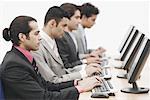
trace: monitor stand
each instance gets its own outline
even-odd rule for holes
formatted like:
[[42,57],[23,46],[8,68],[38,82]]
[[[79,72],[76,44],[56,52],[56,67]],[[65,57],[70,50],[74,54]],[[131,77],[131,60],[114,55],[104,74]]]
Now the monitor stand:
[[135,81],[133,84],[132,82],[133,87],[131,88],[125,88],[121,90],[121,92],[128,93],[139,94],[144,93],[148,93],[149,91],[149,89],[147,88],[138,87]]
[[127,79],[127,74],[121,74],[117,75],[117,78],[120,78]]
[[119,69],[123,69],[122,66],[115,66],[115,68]]

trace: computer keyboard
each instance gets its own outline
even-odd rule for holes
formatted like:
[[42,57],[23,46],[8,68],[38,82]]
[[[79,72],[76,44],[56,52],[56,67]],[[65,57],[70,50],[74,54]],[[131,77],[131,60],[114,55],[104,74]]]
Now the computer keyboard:
[[98,86],[93,89],[92,88],[92,93],[102,93],[100,92],[105,93],[106,93],[111,96],[112,96],[116,95],[113,93],[115,92],[114,89],[113,85],[111,84],[109,80],[102,79],[102,83],[101,86]]
[[100,65],[104,68],[110,68],[111,66],[109,64],[109,60],[104,58],[102,58],[102,61]]
[[102,58],[102,61],[100,65],[104,68],[117,67],[122,67],[123,65],[123,61],[116,60],[112,59]]
[[96,74],[94,75],[99,75],[99,76],[104,78],[105,79],[111,79],[112,75],[111,76],[111,72],[109,68],[105,68],[100,72],[102,73]]
[[102,67],[106,65],[108,65],[108,59],[103,59],[101,65]]

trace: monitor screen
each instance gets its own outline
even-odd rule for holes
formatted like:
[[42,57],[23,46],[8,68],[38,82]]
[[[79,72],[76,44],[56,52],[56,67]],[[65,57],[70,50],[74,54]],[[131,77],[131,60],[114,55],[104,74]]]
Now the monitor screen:
[[125,59],[123,63],[123,69],[127,70],[127,73],[129,71],[137,54],[141,44],[143,43],[141,42],[145,39],[144,38],[145,35],[139,32],[135,40],[128,53],[126,57],[125,58]]
[[139,31],[135,39],[135,40],[129,50],[124,60],[121,68],[122,68],[128,72],[126,73],[118,74],[117,76],[118,78],[122,78],[127,79],[127,74],[131,67],[135,58],[135,56],[136,56],[139,49],[141,45],[143,40],[144,40],[144,36],[146,36],[140,32]]
[[135,39],[138,34],[138,30],[136,29],[134,29],[126,44],[125,45],[123,50],[120,55],[120,60],[123,61],[124,61],[125,58],[127,54]]
[[132,65],[130,70],[127,76],[129,83],[133,83],[134,82],[138,79],[140,74],[142,70],[149,55],[150,51],[150,40],[146,38],[145,38],[142,44],[136,57],[133,63],[133,65]]
[[142,93],[148,93],[149,91],[149,89],[147,88],[142,87],[138,87],[136,83],[136,80],[139,79],[140,74],[142,70],[149,55],[150,51],[150,40],[148,38],[144,38],[144,40],[143,40],[138,52],[135,59],[134,60],[133,65],[132,65],[130,70],[128,74],[127,73],[128,83],[129,83],[133,85],[132,87],[125,88],[120,91],[122,92],[129,93],[133,93],[137,94]]
[[118,49],[120,54],[124,48],[124,47],[128,40],[131,35],[132,32],[135,27],[136,26],[133,26],[131,25],[128,30],[123,39]]

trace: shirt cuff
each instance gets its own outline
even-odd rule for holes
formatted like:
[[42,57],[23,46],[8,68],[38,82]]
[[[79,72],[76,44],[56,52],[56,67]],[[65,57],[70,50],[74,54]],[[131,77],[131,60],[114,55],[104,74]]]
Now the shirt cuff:
[[83,88],[80,86],[75,86],[77,89],[79,93],[85,92]]
[[82,68],[79,72],[81,74],[81,78],[87,77],[86,70],[85,72],[85,67],[88,65],[84,64],[83,63]]
[[78,85],[78,81],[81,79],[75,79],[74,82],[74,86],[77,86]]
[[87,64],[87,60],[85,59],[81,59],[83,60],[79,60],[84,64]]

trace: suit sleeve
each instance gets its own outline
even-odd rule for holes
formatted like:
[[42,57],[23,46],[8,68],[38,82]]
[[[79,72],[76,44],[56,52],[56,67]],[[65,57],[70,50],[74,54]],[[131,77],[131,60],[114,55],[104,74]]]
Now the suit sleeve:
[[[48,82],[45,81],[40,75],[35,78],[34,77],[36,76],[32,76],[32,74],[26,69],[21,66],[13,66],[15,67],[8,68],[5,72],[2,79],[5,85],[3,86],[9,86],[10,90],[11,90],[15,91],[18,96],[20,96],[20,98],[27,100],[31,99],[38,100],[66,100],[70,99],[73,100],[77,100],[79,96],[79,94],[77,90],[73,85],[73,81],[68,82],[60,84],[55,84]],[[38,78],[38,82],[37,80],[36,78]]]
[[85,53],[89,53],[88,54],[92,52],[93,51],[95,50],[93,49],[87,49],[87,52]]
[[69,53],[69,50],[67,42],[64,37],[60,39],[56,39],[56,41],[59,53],[65,66],[65,68],[73,68],[75,66],[83,64],[82,63],[78,58],[78,60],[73,62],[69,62],[69,58],[70,60],[69,56],[70,58],[68,51]]
[[[46,81],[54,82],[55,83],[59,83],[73,80],[78,79],[82,78],[81,77],[80,73],[78,72],[76,72],[68,74],[67,73],[63,75],[59,76],[50,68],[56,67],[60,67],[58,66],[54,66],[46,64],[49,62],[45,59],[45,58],[42,50],[45,50],[41,48],[43,48],[44,47],[40,47],[40,49],[38,51],[32,52],[32,56],[33,55],[35,60],[36,60],[37,65],[41,74]],[[59,68],[61,69],[59,70],[65,70],[63,69]]]

